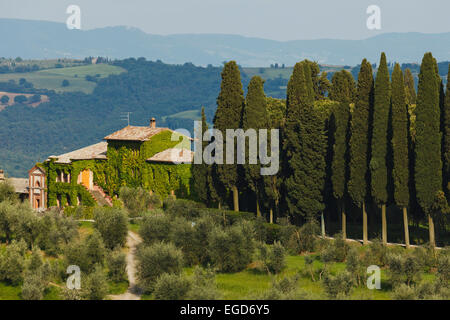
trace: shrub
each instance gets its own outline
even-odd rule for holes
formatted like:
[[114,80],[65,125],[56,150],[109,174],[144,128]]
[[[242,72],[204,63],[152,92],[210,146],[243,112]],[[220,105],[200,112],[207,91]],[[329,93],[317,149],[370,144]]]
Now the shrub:
[[11,240],[13,236],[17,240],[24,240],[29,248],[30,248],[39,234],[39,220],[35,213],[27,203],[15,203],[8,201],[0,203],[0,232],[4,233],[7,241]]
[[365,277],[366,273],[366,268],[369,266],[365,264],[365,256],[361,257],[357,248],[352,248],[348,251],[346,265],[346,269],[349,273],[353,275],[355,281],[358,286],[362,285],[364,277]]
[[173,244],[160,242],[161,243],[155,243],[149,246],[140,246],[137,251],[137,277],[139,282],[139,286],[146,292],[152,292],[157,278],[163,273],[176,274],[181,273],[183,262],[183,255],[181,250],[177,249]]
[[75,265],[79,266],[82,271],[86,273],[89,273],[93,271],[93,268],[96,264],[103,265],[106,252],[102,239],[98,231],[96,231],[85,239],[81,241],[81,240],[72,243],[66,247],[65,254],[66,265]]
[[118,246],[122,246],[125,244],[126,238],[128,231],[128,219],[126,213],[122,209],[114,208],[96,208],[94,211],[95,222],[94,226],[100,233],[107,248],[112,249]]
[[43,264],[42,256],[38,247],[34,247],[32,252],[30,260],[29,259],[27,270],[31,271],[35,271],[39,269]]
[[387,257],[388,253],[387,248],[382,242],[380,239],[375,239],[370,243],[368,247],[369,249],[369,253],[368,254],[370,258],[370,264],[379,266],[380,267],[385,266],[387,263]]
[[437,258],[436,249],[433,247],[429,245],[425,246],[419,247],[413,250],[413,255],[421,262],[423,266],[425,271],[429,272],[432,268],[436,267],[437,263]]
[[27,272],[22,287],[22,298],[25,300],[42,300],[44,296],[45,285],[40,272]]
[[340,232],[333,237],[335,238],[333,242],[334,254],[334,260],[337,262],[341,262],[345,261],[346,258],[349,250],[349,246]]
[[260,243],[259,248],[259,253],[261,261],[264,267],[264,270],[270,273],[274,273],[276,274],[282,271],[286,264],[285,257],[286,255],[284,247],[278,242],[275,242],[272,246],[268,246],[263,243]]
[[214,270],[210,269],[204,269],[197,266],[194,270],[191,283],[191,287],[188,293],[186,298],[190,300],[213,300],[220,299],[221,295],[217,287],[215,279],[215,274]]
[[178,274],[172,274],[164,273],[158,277],[155,284],[154,295],[155,299],[160,300],[184,300],[191,286],[191,282],[184,275]]
[[308,298],[307,294],[304,291],[298,290],[298,286],[297,284],[299,279],[299,275],[297,274],[289,277],[285,277],[278,281],[273,280],[271,288],[262,294],[259,298],[266,300],[303,300]]
[[82,282],[82,288],[84,283],[83,294],[84,298],[90,300],[100,300],[104,299],[108,292],[108,285],[106,277],[101,267],[97,266],[87,277],[86,275],[84,282]]
[[59,212],[52,210],[44,213],[39,219],[38,224],[39,233],[36,239],[35,244],[38,246],[48,254],[55,256],[63,251],[63,249],[67,244],[72,242],[74,238],[78,235],[78,227],[77,222],[70,218],[62,216]]
[[438,257],[437,263],[437,267],[436,278],[437,284],[441,287],[450,288],[450,256],[442,254]]
[[[8,181],[10,180],[7,180],[1,183],[0,184],[0,203],[8,201],[11,202],[16,202],[17,200],[17,195],[15,192],[14,186]],[[7,203],[3,204],[6,205],[6,204]]]
[[109,277],[112,281],[119,282],[127,279],[126,270],[127,265],[126,260],[126,256],[119,247],[114,250],[109,252],[107,256],[107,260],[108,274]]
[[208,216],[204,216],[195,221],[193,238],[192,247],[193,254],[196,258],[196,263],[201,265],[206,266],[211,263],[211,258],[209,252],[206,248],[208,248],[209,235],[212,231],[217,226],[217,222],[215,221],[213,217]]
[[92,234],[88,235],[84,243],[86,250],[86,255],[89,260],[91,265],[100,264],[102,266],[106,255],[106,251],[104,243],[99,231],[95,230]]
[[251,263],[254,250],[253,235],[253,230],[251,224],[242,222],[242,223],[231,226],[224,229],[216,228],[211,232],[208,238],[208,249],[213,263],[220,271],[227,272],[237,272],[243,270],[250,263]]
[[151,210],[152,209],[158,209],[162,208],[163,204],[163,202],[161,196],[155,193],[151,195],[150,196],[149,201]]
[[77,206],[75,207],[65,207],[64,212],[65,216],[74,218],[75,219],[94,219],[94,217],[93,213],[94,207],[90,206]]
[[188,265],[192,265],[199,262],[196,254],[198,251],[194,240],[195,236],[194,222],[190,222],[183,218],[176,218],[172,223],[172,229],[171,238],[176,247],[181,249],[183,252],[184,262]]
[[23,241],[21,242],[16,242],[15,240],[8,246],[7,246],[5,251],[0,257],[0,279],[7,281],[14,285],[19,284],[23,279],[23,274],[25,267],[25,261],[24,256],[26,245]]
[[171,220],[169,216],[163,215],[153,215],[151,216],[145,216],[141,222],[141,226],[139,230],[139,233],[143,240],[145,244],[149,245],[157,242],[169,240],[171,231]]
[[21,104],[26,103],[28,99],[27,98],[25,95],[18,95],[14,97],[14,102],[17,103]]
[[291,254],[298,254],[304,252],[314,252],[316,245],[316,238],[319,233],[320,229],[318,223],[314,219],[310,219],[300,228],[296,228],[295,226],[291,225],[285,221],[280,235],[282,244],[286,247]]
[[165,210],[167,214],[173,217],[180,216],[184,217],[187,219],[194,219],[199,217],[201,213],[201,209],[205,209],[205,205],[201,203],[183,199],[176,199],[178,200],[167,202]]
[[393,286],[399,285],[400,283],[404,283],[408,285],[418,282],[420,279],[422,271],[422,267],[420,263],[417,258],[410,254],[391,254],[387,257],[389,269],[390,281]]
[[350,294],[352,290],[354,283],[353,277],[348,271],[344,271],[334,276],[327,272],[324,275],[322,283],[325,291],[329,298],[336,299],[343,299],[347,298]]
[[411,287],[403,283],[397,287],[393,290],[392,297],[395,300],[415,300],[416,298],[416,293],[413,287]]
[[154,197],[151,196],[148,191],[140,187],[138,188],[130,188],[125,186],[121,187],[119,191],[120,197],[125,207],[128,211],[130,217],[136,217],[141,215],[152,207],[151,205],[154,201]]

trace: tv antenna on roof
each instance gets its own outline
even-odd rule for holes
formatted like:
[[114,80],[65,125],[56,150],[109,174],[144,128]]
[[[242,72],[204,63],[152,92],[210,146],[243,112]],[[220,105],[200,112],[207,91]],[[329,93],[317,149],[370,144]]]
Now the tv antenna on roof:
[[121,120],[123,121],[127,121],[129,127],[130,123],[130,114],[133,112],[122,112],[121,115]]

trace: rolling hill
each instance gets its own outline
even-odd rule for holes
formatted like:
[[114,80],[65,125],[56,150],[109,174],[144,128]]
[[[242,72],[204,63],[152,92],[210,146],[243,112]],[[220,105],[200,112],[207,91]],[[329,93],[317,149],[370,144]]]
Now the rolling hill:
[[40,21],[9,19],[0,19],[0,37],[7,45],[2,47],[1,56],[44,59],[65,57],[82,58],[89,56],[102,56],[111,58],[144,57],[151,60],[160,59],[165,62],[179,64],[188,61],[198,65],[219,65],[226,60],[237,60],[242,66],[253,67],[268,66],[273,63],[283,63],[291,66],[296,62],[306,58],[317,61],[322,64],[349,65],[357,65],[364,57],[373,62],[378,61],[380,51],[386,51],[389,61],[420,62],[425,51],[431,51],[439,61],[448,60],[450,56],[450,33],[432,34],[410,33],[388,33],[361,40],[339,40],[327,39],[287,41],[283,42],[257,38],[251,38],[235,35],[213,34],[187,34],[163,36],[144,33],[140,29],[125,27],[111,27],[88,30],[68,30],[63,23]]

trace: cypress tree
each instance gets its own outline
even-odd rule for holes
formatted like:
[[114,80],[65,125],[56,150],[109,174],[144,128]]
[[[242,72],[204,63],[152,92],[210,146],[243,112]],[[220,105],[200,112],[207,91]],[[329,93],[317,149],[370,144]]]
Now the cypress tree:
[[406,97],[406,101],[408,105],[416,104],[416,93],[414,79],[412,74],[409,68],[408,67],[405,71],[404,75],[405,93]]
[[[197,199],[201,202],[206,204],[210,204],[211,200],[211,194],[209,180],[211,177],[211,166],[202,161],[202,164],[192,164],[191,168],[193,184],[192,183]],[[201,114],[202,129],[201,134],[201,138],[204,134],[208,129],[208,127],[204,110],[204,107],[202,107]],[[208,143],[202,139],[202,150],[204,150]]]
[[350,102],[354,99],[355,89],[353,78],[349,72],[343,70],[334,74],[332,80],[332,88],[330,91],[330,98],[339,102],[333,109],[331,119],[331,124],[333,139],[333,151],[331,169],[331,180],[334,197],[338,200],[338,206],[341,215],[342,229],[342,233],[344,240],[346,237],[346,223],[345,196],[347,191],[348,175],[348,148],[350,117]]
[[342,70],[333,74],[332,80],[332,84],[329,93],[329,99],[341,102],[344,101],[353,102],[355,98],[356,92],[356,88],[355,83],[353,77],[347,70]]
[[396,64],[392,76],[392,126],[393,136],[391,141],[393,153],[393,166],[394,198],[396,205],[402,208],[403,213],[405,240],[406,248],[410,246],[409,239],[407,208],[409,203],[409,169],[408,146],[408,113],[405,95],[405,88],[403,80],[403,75],[399,64]]
[[[227,140],[226,135],[226,129],[238,129],[241,123],[241,119],[244,102],[244,94],[242,86],[239,68],[235,61],[230,61],[224,65],[221,76],[222,80],[221,85],[221,90],[217,99],[217,108],[214,120],[214,128],[220,130],[223,135],[224,148],[226,145]],[[238,166],[235,160],[235,164],[220,164],[215,166],[215,170],[219,181],[228,191],[232,190],[233,196],[234,211],[239,211],[239,200],[238,185],[239,181]]]
[[[254,129],[257,133],[259,128],[260,129],[268,128],[268,124],[267,105],[264,90],[264,80],[258,76],[254,76],[249,83],[248,88],[245,106],[243,112],[243,130]],[[245,179],[248,187],[256,195],[256,206],[257,216],[261,216],[260,206],[264,190],[264,179],[260,172],[261,164],[258,160],[258,164],[251,164],[247,161],[244,167],[245,171]]]
[[441,135],[440,128],[439,93],[438,77],[436,73],[436,63],[431,53],[426,53],[422,61],[419,77],[416,112],[415,176],[417,200],[422,209],[428,216],[429,224],[430,244],[434,246],[435,244],[434,224],[432,214],[432,207],[438,193],[442,187]]
[[311,83],[310,72],[307,62],[296,63],[288,87],[286,123],[283,142],[286,169],[284,173],[285,177],[284,185],[285,189],[285,198],[288,211],[291,215],[312,218],[321,212],[324,208],[322,191],[324,186],[325,172],[325,162],[323,152],[326,142],[320,117],[314,112],[314,97]]
[[388,194],[387,190],[388,186],[387,148],[388,145],[387,138],[390,104],[390,84],[389,75],[385,53],[382,52],[380,62],[374,85],[374,105],[373,120],[372,143],[372,157],[370,161],[371,179],[371,195],[376,204],[382,208],[382,240],[385,245],[387,241],[386,204],[388,200]]
[[444,163],[443,161],[444,169],[444,180],[443,178],[444,183],[443,187],[447,194],[447,199],[450,199],[450,64],[448,72],[446,88],[444,108],[443,116],[444,116],[443,135],[443,139]]
[[350,112],[350,106],[348,102],[343,101],[335,106],[332,116],[332,121],[334,125],[334,140],[332,162],[332,171],[331,180],[334,197],[338,200],[338,206],[341,215],[342,229],[342,234],[345,239],[346,237],[346,224],[345,201],[345,197],[347,189],[348,175],[347,165],[348,161],[348,144]]
[[358,80],[356,100],[351,122],[350,153],[350,176],[348,186],[349,194],[356,205],[362,209],[363,213],[363,240],[365,244],[368,240],[367,217],[367,213],[365,208],[365,204],[368,188],[368,157],[369,135],[369,115],[373,102],[373,83],[372,66],[365,58],[361,64]]

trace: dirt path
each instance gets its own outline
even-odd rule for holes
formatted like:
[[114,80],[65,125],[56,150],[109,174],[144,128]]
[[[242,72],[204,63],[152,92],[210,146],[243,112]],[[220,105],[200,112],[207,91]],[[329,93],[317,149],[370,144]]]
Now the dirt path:
[[132,231],[128,231],[127,244],[128,248],[128,252],[126,257],[127,265],[127,273],[129,282],[129,286],[128,291],[124,293],[119,295],[111,295],[108,297],[112,300],[140,300],[140,296],[141,294],[138,290],[136,284],[136,279],[135,275],[136,271],[135,260],[135,254],[136,246],[142,241],[138,235]]

